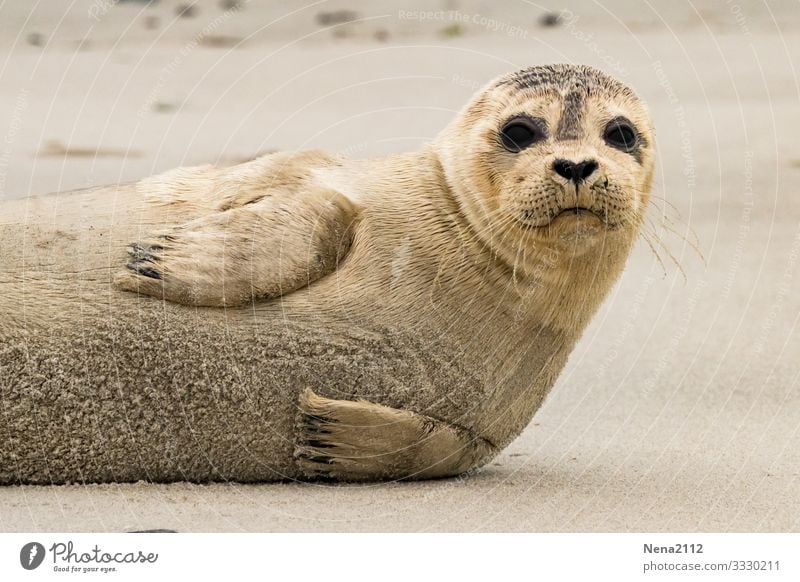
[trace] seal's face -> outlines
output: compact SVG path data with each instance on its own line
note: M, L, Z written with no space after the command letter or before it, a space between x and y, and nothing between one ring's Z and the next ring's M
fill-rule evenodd
M643 106L630 89L599 71L586 66L555 65L527 69L501 78L482 93L466 108L456 126L467 132L458 141L466 147L440 145L446 174L461 198L470 219L495 232L516 231L534 231L510 237L515 244L522 235L533 241L589 246L618 232L635 232L643 217L649 191L653 165L653 136L650 121ZM479 172L464 170L479 167ZM451 132L446 139L454 140Z
M498 201L518 222L531 227L544 227L566 218L575 225L583 221L613 229L635 219L642 202L636 194L641 189L638 183L642 173L643 149L648 148L648 141L628 112L602 99L588 97L584 112L568 103L562 104L561 111L540 100L527 100L510 110L521 109L500 122L496 130L497 154L495 165L503 170L499 176Z

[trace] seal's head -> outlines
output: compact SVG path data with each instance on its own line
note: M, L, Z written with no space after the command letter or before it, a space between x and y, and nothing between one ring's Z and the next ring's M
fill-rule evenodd
M595 68L577 65L534 66L499 78L483 89L442 133L434 144L450 187L474 228L501 254L518 253L521 244L560 251L567 249L572 256L600 248L604 242L628 249L642 220L650 188L654 163L654 141L652 125L644 105L628 87Z

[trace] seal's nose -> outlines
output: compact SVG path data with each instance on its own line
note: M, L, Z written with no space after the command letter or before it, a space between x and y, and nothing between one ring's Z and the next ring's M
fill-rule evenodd
M553 170L559 175L577 184L591 176L598 169L598 163L594 160L585 160L577 163L563 159L558 159L553 162Z

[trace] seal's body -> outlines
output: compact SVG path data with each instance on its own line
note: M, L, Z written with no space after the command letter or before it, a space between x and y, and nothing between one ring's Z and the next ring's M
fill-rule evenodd
M485 463L522 431L552 386L578 337L622 268L641 221L652 172L652 129L641 105L626 87L587 67L537 67L501 78L482 91L432 145L416 153L357 162L314 152L270 155L233 168L185 168L128 185L29 198L0 205L0 482L231 480L250 481L320 477L353 480L438 477L457 474Z

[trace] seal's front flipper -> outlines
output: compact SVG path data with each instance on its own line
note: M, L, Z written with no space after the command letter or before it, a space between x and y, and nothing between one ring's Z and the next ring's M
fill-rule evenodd
M400 479L421 479L454 476L485 463L495 455L496 449L487 441L466 430L423 415L362 401L333 400L316 395L310 390L305 390L300 397L295 449L295 459L303 475L308 478L327 478L345 481L362 481Z
M128 260L114 279L118 288L189 305L204 306L235 306L257 299L281 296L307 285L334 270L349 249L356 212L355 205L334 190L310 189L304 192L284 196L274 193L248 205L210 214L130 244L128 248Z

